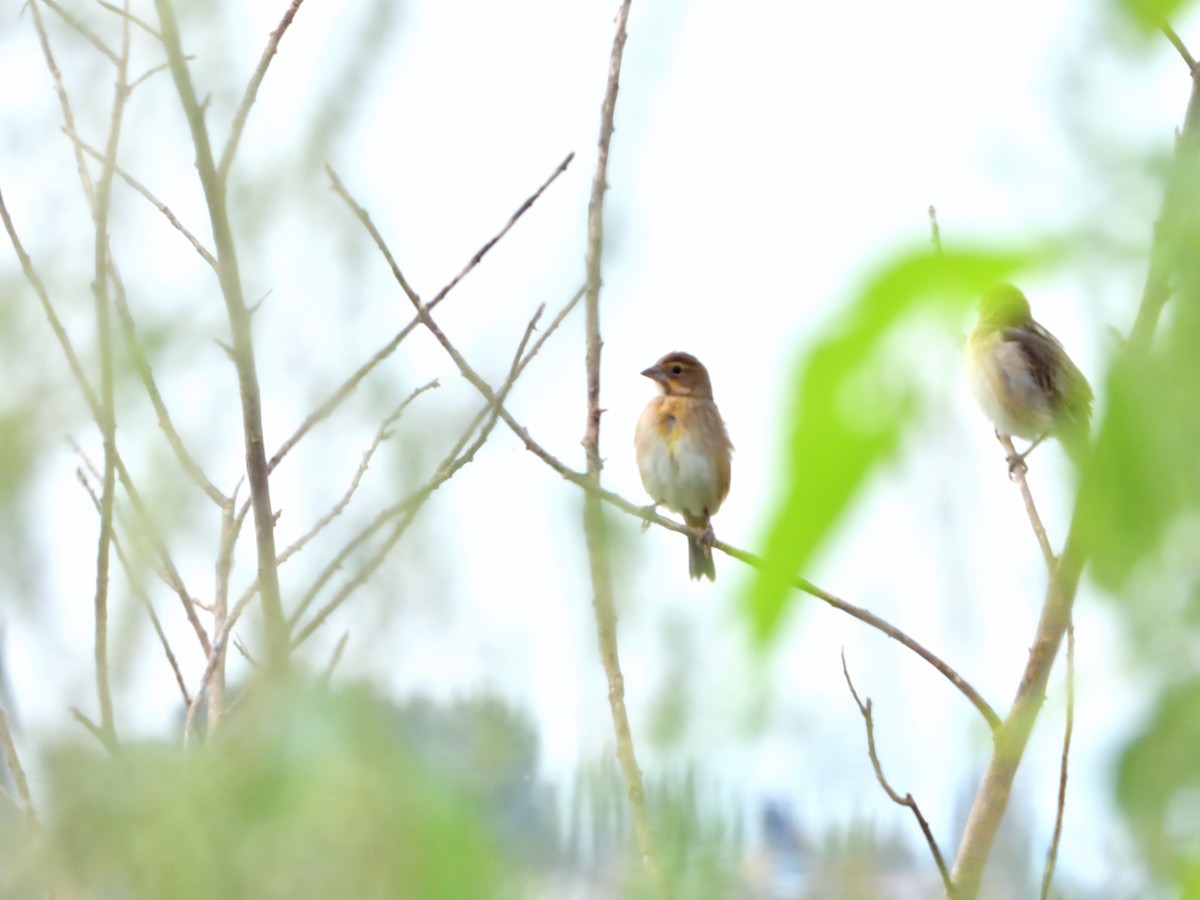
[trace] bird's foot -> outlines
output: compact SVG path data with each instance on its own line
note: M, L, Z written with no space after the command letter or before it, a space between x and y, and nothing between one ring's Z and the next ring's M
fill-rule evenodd
M1008 472L1010 480L1016 480L1019 472L1023 476L1028 470L1025 460L1028 450L1024 453L1015 453L1005 457L1008 464Z
M710 523L703 528L692 526L692 531L698 543L707 550L711 550L716 540L714 531Z
M641 531L644 533L649 529L652 523L650 517L657 515L657 510L658 504L654 503L641 508L642 520Z

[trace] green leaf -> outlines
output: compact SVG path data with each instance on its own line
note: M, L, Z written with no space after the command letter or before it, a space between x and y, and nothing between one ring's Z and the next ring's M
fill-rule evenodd
M1108 406L1085 473L1081 493L1081 528L1091 556L1093 577L1113 592L1123 590L1136 564L1158 552L1171 529L1186 513L1200 510L1200 409L1196 393L1200 382L1200 293L1178 292L1153 349L1147 352L1132 346L1125 348L1113 365L1106 388Z
M881 268L849 302L843 315L801 363L794 382L786 485L765 539L764 562L744 600L756 640L764 643L775 632L791 600L793 579L803 571L873 470L894 456L906 426L917 417L922 401L920 373L888 356L891 338L918 313L947 320L961 316L985 288L1048 254L1026 250L958 249L938 255L931 251L910 251Z
M1161 874L1179 876L1182 868L1192 868L1194 877L1200 858L1200 756L1195 752L1200 743L1200 681L1192 680L1164 691L1150 721L1143 730L1127 747L1120 761L1116 782L1117 799L1152 867Z
M1155 30L1163 23L1169 20L1192 3L1192 0L1119 0L1118 4L1125 13L1139 25L1148 30Z

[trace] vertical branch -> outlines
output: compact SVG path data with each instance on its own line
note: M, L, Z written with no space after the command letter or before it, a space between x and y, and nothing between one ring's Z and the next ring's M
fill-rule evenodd
M1074 672L1075 637L1073 624L1067 623L1067 702L1066 721L1060 767L1060 775L1055 826L1050 846L1048 850L1039 900L1048 900L1055 870L1064 819L1069 757L1074 721L1074 697L1075 693Z
M230 321L234 363L237 371L243 419L247 474L255 523L259 583L266 629L268 670L274 673L285 672L289 665L289 642L280 593L274 531L274 515L271 501L262 425L261 392L257 374L252 337L250 313L245 302L227 204L227 180L218 173L204 116L204 110L197 98L186 62L171 0L155 0L169 63L196 149L196 162L209 213L219 265L219 281Z
M611 573L600 497L595 492L585 493L583 521L590 566L599 650L607 678L609 699L616 741L616 752L626 785L636 835L643 864L659 898L671 897L671 889L656 852L646 807L642 775L637 762L624 696L624 683L619 660ZM588 209L586 313L587 420L583 445L585 450L587 478L598 488L603 464L600 452L600 363L602 344L599 316L599 296L602 278L603 212L609 154L630 3L624 0L618 10L606 91L603 101L596 167Z
M105 154L107 159L96 191L93 294L97 326L98 351L100 359L100 422L103 444L103 473L100 500L100 528L96 566L94 650L97 690L100 708L100 726L110 742L114 739L115 729L110 685L107 640L107 620L110 550L113 537L113 514L116 464L114 378L111 311L109 293L109 256L108 225L111 209L111 191L114 172L112 162L116 157L121 131L125 102L128 95L127 72L130 44L129 19L123 19L122 48L117 61L117 72L109 134Z
M237 503L234 495L223 506L221 512L221 526L217 558L215 566L215 585L213 607L213 633L221 633L225 630L228 619L229 584L233 562L234 549L239 530L235 514ZM226 681L225 672L226 648L223 644L220 649L214 647L213 653L218 657L209 687L207 714L208 734L215 734L224 711Z

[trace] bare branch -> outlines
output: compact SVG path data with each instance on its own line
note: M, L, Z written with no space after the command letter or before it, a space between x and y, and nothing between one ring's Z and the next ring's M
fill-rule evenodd
M1010 476L1019 486L1031 524L1049 572L1053 572L1057 560L1051 546L1046 532L1039 515L1026 479L1026 471L1023 463L1010 468ZM1010 437L997 431L996 437L1006 451L1006 459L1012 459L1018 456Z
M298 552L345 510L355 494L375 452L383 441L390 437L390 428L400 417L409 404L424 392L440 386L436 379L415 389L381 424L371 444L363 455L349 486L337 503L307 532L280 554L279 561L281 565Z
M1066 719L1060 768L1060 775L1055 826L1051 842L1048 850L1039 900L1048 900L1053 880L1063 825L1068 774L1068 762L1074 722L1075 684L1075 637L1073 624L1067 623L1067 700Z
M113 535L113 509L116 485L116 425L114 356L111 328L111 315L108 225L111 209L112 165L103 168L96 193L95 209L94 276L92 284L97 325L97 348L100 361L100 428L102 433L104 457L96 570L94 648L97 690L101 716L101 727L110 740L115 742L115 730L108 661L107 630L110 552ZM127 72L130 49L129 22L123 20L122 47L118 58L110 125L105 157L115 161L120 138L124 109L128 95Z
M36 826L38 822L38 816L30 793L26 775L19 758L13 738L7 713L4 706L0 703L0 747L3 751L7 765L13 777L14 782L20 801L20 809L30 824Z
M452 450L438 467L431 479L411 495L380 514L345 546L325 568L305 596L292 618L293 626L314 599L316 594L355 549L391 519L402 515L384 542L352 578L315 614L313 619L293 638L293 648L298 647L376 570L407 529L426 500L441 486L472 460L489 437L497 419L499 409L523 368L520 356L542 312L540 307L525 330L508 377L483 412L489 418L469 446L465 443L475 429L479 417L472 421Z
M284 34L291 24L303 0L293 0L276 28L271 33L258 64L247 85L241 103L233 121L228 139L216 171L221 184L225 184L251 109L257 97L258 91Z
M872 702L869 697L865 702L860 699L849 674L843 647L841 655L843 672L846 682L863 718L866 729L869 756L878 782L892 801L911 810L921 829L940 873L949 900L955 900L955 890L941 852L928 823L910 792L902 796L891 787L883 772L876 748L873 725Z
M976 708L994 731L1000 726L1000 718L976 690L950 666L899 629L877 616L843 600L804 579L797 577L792 580L793 587L811 595L877 629L925 659L955 686ZM686 535L693 534L688 527L658 515L594 484L587 476L568 467L542 447L501 404L498 408L499 416L530 451L566 479L587 491L596 493L602 500L638 518ZM401 286L418 309L418 316L430 329L464 376L490 404L495 401L495 394L453 346L430 316L428 307L422 304L400 272L388 248L367 214L344 190L340 192L371 235ZM763 562L757 556L717 540L713 547L734 558L760 568Z
M349 637L349 632L347 629L342 635L336 645L333 653L320 679L320 683L328 685L335 669L342 657Z
M1188 67L1189 72L1195 73L1197 69L1197 64L1194 58L1180 37L1169 24L1165 22L1160 23L1160 29L1178 52Z
M80 710L76 707L72 706L69 711L74 719L81 725L107 750L111 753L116 750L116 745L102 729Z
M114 172L160 211L167 219L170 224L185 237L201 257L214 271L218 271L218 263L215 257L175 215L172 210L139 181L121 167L94 148L73 132L67 130L67 134L80 148L106 166L111 166Z
M119 561L133 591L146 610L179 687L185 706L190 703L190 698L178 663L149 597L139 581L135 577L133 565L124 550L123 545L118 535L114 533L112 542ZM99 513L101 505L100 498L90 484L82 470L77 470L78 479ZM91 472L99 478L100 474L92 462L76 447L76 452L80 454Z
M69 99L61 73L57 66L41 14L38 0L28 0L28 4L46 63L51 75L62 113L65 126L69 133L76 133L75 122ZM90 209L95 213L95 198L92 180L81 151L76 146L75 155L77 171Z
M654 890L660 898L671 898L674 893L659 859L645 803L643 779L637 758L625 703L624 681L619 660L611 567L600 499L591 491L584 496L583 523L592 584L598 648L605 671L618 760L621 767L642 862ZM602 105L596 164L588 207L586 270L586 425L582 444L585 452L587 477L598 489L603 465L600 449L600 370L602 342L599 298L602 278L603 222L604 196L607 189L607 170L631 0L623 0L618 10L604 99Z
M96 0L97 4L103 8L125 19L140 28L160 42L162 41L162 36L158 30L142 19L130 13L128 9L124 9L104 0Z
M931 233L931 242L936 255L941 256L943 252L939 225L935 206L932 203L928 208L928 216L930 221Z
M120 65L120 58L117 53L107 46L93 31L64 9L54 0L40 0L73 29L80 34L114 65Z
M415 317L342 384L333 394L308 416L294 434L285 441L272 457L268 465L268 471L273 471L292 448L314 427L330 415L377 365L391 355L399 345L420 323L419 317ZM486 242L459 273L439 291L426 307L431 310L439 304L457 284L479 264L487 253L513 226L567 167L574 156L571 152L546 180L512 215L500 231ZM335 191L355 209L360 208L351 199L338 174L327 164L326 169Z
M272 508L262 422L262 401L255 360L249 313L246 306L226 200L226 178L216 168L203 108L197 98L185 60L171 0L155 0L168 59L196 151L196 163L208 207L219 265L219 280L230 323L242 410L247 478L254 512L259 583L266 629L268 668L275 673L285 672L289 665L289 644L279 585L274 530L274 512Z

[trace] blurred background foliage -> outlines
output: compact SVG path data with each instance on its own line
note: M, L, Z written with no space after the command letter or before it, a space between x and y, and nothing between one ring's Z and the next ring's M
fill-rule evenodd
M392 704L365 687L315 688L298 683L285 691L249 685L214 738L184 751L174 744L126 743L114 754L71 740L53 742L45 754L40 829L29 830L8 807L0 823L0 886L8 896L32 896L64 890L83 896L188 897L562 897L569 871L588 871L615 896L649 896L633 846L624 786L611 759L584 768L573 790L561 797L537 778L537 736L521 714L492 699ZM1120 344L1097 387L1102 400L1081 488L1091 577L1106 592L1137 649L1137 664L1157 694L1114 775L1114 792L1162 889L1200 898L1200 426L1200 196L1189 144L1179 143L1178 216L1168 220L1171 295L1151 347ZM969 310L982 286L1051 269L1068 272L1081 258L1069 238L1039 235L1026 245L1000 239L970 247L949 236L944 254L922 247L888 255L840 305L840 314L795 362L785 464L789 478L765 527L765 564L744 594L743 610L764 645L779 632L797 596L787 584L835 533L874 472L891 463L931 402L918 365L921 345L897 355L897 334L935 340ZM839 897L894 896L896 872L922 871L919 889L938 890L911 841L854 817L822 836L807 833L782 805L750 810L715 801L702 778L690 770L680 778L651 777L648 792L663 858L685 897L786 897L809 886ZM0 302L0 366L10 387L0 412L0 535L9 562L0 571L15 597L39 570L28 530L27 491L42 452L79 413L79 400L56 402L75 390L62 370L26 364L31 331L45 326L26 306ZM206 381L222 358L209 339L222 332L219 319L155 317L151 306L138 336L144 353L157 363L172 356L197 363ZM165 533L188 532L203 502L183 485L165 451L128 444ZM1160 20L1186 13L1191 0L1125 0L1112 4L1145 53L1161 51ZM370 73L347 58L301 152L314 159L343 127L342 97ZM451 436L456 425L440 415L407 441L394 470L415 483L437 454L428 438ZM126 360L117 369L126 434L154 424ZM393 5L379 1L357 34L378 41L396 23ZM396 391L372 386L355 415L364 429ZM267 227L271 204L251 190L238 195L252 226ZM1031 885L1023 846L1007 869L1017 893ZM219 404L203 398L193 428L222 427ZM296 365L304 390L321 397L325 374ZM414 530L410 552L435 560L439 550ZM6 271L0 296L25 294L24 282ZM153 576L153 553L139 546L137 577ZM681 728L665 704L659 740ZM188 27L200 29L201 4L190 4ZM741 824L749 818L763 839L753 845ZM62 252L64 282L76 256ZM447 418L464 418L472 408L466 403Z

